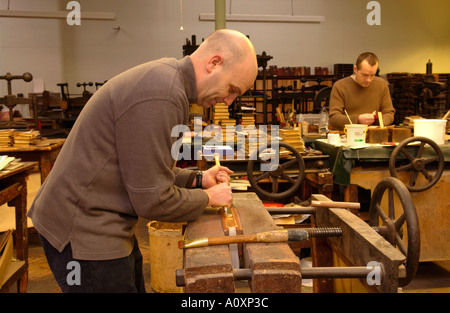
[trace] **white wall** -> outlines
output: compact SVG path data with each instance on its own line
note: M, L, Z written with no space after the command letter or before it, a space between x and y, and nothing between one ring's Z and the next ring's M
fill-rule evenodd
M102 82L135 65L164 56L182 58L182 45L195 34L198 42L214 30L214 22L199 21L199 13L214 13L214 0L183 0L183 23L184 31L180 31L180 0L79 0L82 11L97 11L116 12L116 21L96 21L82 20L82 26L70 26L63 20L22 19L0 18L0 76L10 71L13 75L29 71L36 77L44 77L46 89L59 92L56 82L69 82L71 94L82 91L74 85L78 82ZM227 22L227 27L237 29L250 36L259 55L263 50L274 57L268 65L289 66L331 67L336 63L353 63L360 52L372 51L379 55L381 73L398 72L425 73L425 63L431 58L434 73L450 73L450 24L447 15L450 10L450 0L379 0L381 7L381 26L369 26L366 22L368 0L227 0L227 12L238 13L295 15L320 15L325 17L325 22L317 24ZM65 10L67 0L11 0L11 9L32 10ZM32 84L14 82L13 93L32 91ZM6 81L0 81L0 92L6 93ZM8 0L0 0L0 9L6 9ZM114 30L119 25L120 31Z
M25 72L30 72L35 78L39 77L44 79L46 87L50 89L57 87L56 83L61 81L64 77L62 44L60 21L56 20L0 18L0 77L9 72L14 75L21 75ZM37 0L22 0L18 1L10 0L10 10L40 10L53 11L57 10L58 6L57 0L36 1ZM27 83L22 80L12 80L12 94L33 92L34 82ZM6 80L0 80L0 97L7 93L7 87ZM0 9L5 11L8 7L8 0L0 0Z

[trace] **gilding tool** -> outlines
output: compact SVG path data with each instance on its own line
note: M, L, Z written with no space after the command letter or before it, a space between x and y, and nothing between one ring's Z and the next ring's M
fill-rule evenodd
M178 246L180 249L187 248L200 247L218 245L242 243L272 243L276 242L299 241L308 240L308 232L302 229L283 229L281 230L277 230L258 233L252 234L229 236L221 236L217 237L201 238L190 240L183 240L178 242Z

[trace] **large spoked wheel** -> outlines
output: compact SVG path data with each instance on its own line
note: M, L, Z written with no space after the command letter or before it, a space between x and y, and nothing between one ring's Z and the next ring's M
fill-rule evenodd
M414 278L419 264L420 252L420 239L419 224L416 209L411 195L405 184L396 178L392 177L385 177L375 188L373 193L369 211L369 224L379 229L379 234L402 252L406 257L406 277L399 279L399 287L405 286ZM403 209L401 214L396 214L394 199L394 194L398 197ZM387 213L381 206L382 198L387 190L388 204ZM403 242L404 232L406 228L407 241L407 245Z
M432 187L440 178L444 170L445 163L443 153L437 144L431 139L424 137L411 137L401 142L393 151L390 157L389 164L389 168L391 176L397 178L399 172L408 172L409 181L406 187L412 192L424 191ZM416 142L420 142L416 156L414 156L406 148ZM423 157L424 151L424 147L427 143L433 150L434 154L428 158ZM419 185L416 184L419 176L419 173L423 175L427 181L425 184ZM406 157L406 161L400 158L402 155Z
M248 163L247 170L248 179L253 189L260 197L268 199L282 199L292 195L300 186L304 179L305 173L305 165L302 157L296 149L287 143L279 141L277 147L273 146L269 150L267 145L262 146L251 155ZM291 152L293 156L290 156L286 159L280 157L280 149L283 148ZM271 191L267 191L262 188L262 182L268 179L271 183ZM278 187L281 181L289 183L288 189L280 192ZM287 172L289 169L289 175Z

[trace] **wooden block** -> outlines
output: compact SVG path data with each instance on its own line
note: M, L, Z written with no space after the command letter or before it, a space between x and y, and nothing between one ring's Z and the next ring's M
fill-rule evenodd
M389 138L389 132L387 128L378 128L369 127L367 131L366 138L366 142L369 143L376 143L387 142Z
M389 141L392 142L400 142L412 136L412 132L410 128L389 128Z

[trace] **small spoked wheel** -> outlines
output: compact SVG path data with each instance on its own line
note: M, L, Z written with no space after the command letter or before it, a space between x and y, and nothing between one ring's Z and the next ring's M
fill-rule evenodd
M378 232L382 236L395 247L399 249L406 258L406 277L399 278L399 287L405 286L414 278L419 264L420 252L420 239L419 224L416 209L411 195L405 184L398 179L393 177L386 177L374 188L369 210L369 224L379 230ZM386 210L382 208L382 198L387 191L387 206ZM394 195L398 198L402 207L402 210L395 208L395 200ZM405 235L408 237L404 242L403 238Z
M389 170L392 177L399 178L398 175L401 172L406 172L409 178L409 180L406 186L411 192L425 191L435 185L440 178L444 170L445 163L443 153L437 144L431 139L424 137L411 137L401 142L393 151L390 157L389 164ZM431 157L424 157L424 148L427 143L432 149ZM412 149L406 149L416 144L419 141L417 152L417 154L413 153ZM424 176L427 181L423 184L417 184L420 175ZM400 158L403 156L407 158Z
M304 179L305 173L305 165L302 157L296 149L287 143L279 141L277 145L273 145L268 150L268 145L264 145L257 150L253 152L248 163L247 170L248 179L253 189L260 197L268 199L282 199L292 195L300 186ZM292 153L286 158L280 157L280 149L283 148ZM271 191L267 191L262 188L262 184L268 181L271 183ZM279 184L282 182L289 184L288 190L280 191Z

